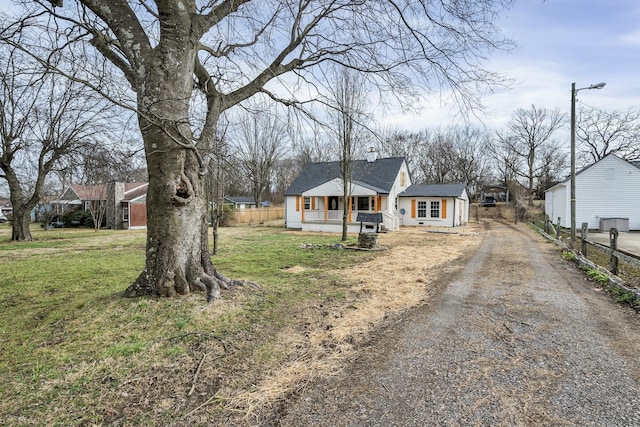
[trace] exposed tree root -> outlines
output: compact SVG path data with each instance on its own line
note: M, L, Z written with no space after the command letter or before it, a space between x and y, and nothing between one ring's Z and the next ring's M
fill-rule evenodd
M255 282L247 280L243 280L231 279L214 269L213 276L203 274L197 279L204 284L207 290L207 302L210 302L221 297L221 288L227 290L237 286L247 286L258 290L261 286Z
M211 302L221 297L221 289L228 290L238 286L247 286L256 289L262 288L256 281L231 279L214 269L213 270L213 275L203 273L192 282L192 290L199 290L207 293L207 302ZM156 290L144 276L144 273L138 277L136 281L125 290L123 296L128 298L153 295L159 294Z

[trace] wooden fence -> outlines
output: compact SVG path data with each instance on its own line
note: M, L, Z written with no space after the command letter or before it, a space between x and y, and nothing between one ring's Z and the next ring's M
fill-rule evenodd
M621 260L636 268L640 268L640 259L633 254L622 252L618 249L617 245L618 231L614 228L610 229L610 247L588 239L588 223L582 223L582 232L579 239L580 243L580 251L565 244L560 237L560 229L559 222L555 229L548 219L544 224L543 229L539 225L540 223L535 221L531 223L538 231L542 235L551 240L565 249L573 252L578 263L603 272L609 277L609 283L625 291L633 294L640 300L640 289L627 286L623 281L618 278L618 262ZM595 263L587 258L588 247L597 248L609 256L609 266L603 266ZM551 233L550 232L556 233L554 237Z
M231 226L240 225L267 225L272 222L284 219L285 215L284 205L279 206L275 206L264 208L237 209L232 211L227 221L227 225Z

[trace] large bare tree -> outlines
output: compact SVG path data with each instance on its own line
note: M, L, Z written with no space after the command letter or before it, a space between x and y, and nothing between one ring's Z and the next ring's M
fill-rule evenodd
M582 108L576 121L576 135L578 143L578 156L584 166L597 162L609 154L615 154L626 160L640 160L640 110L632 108L622 111L605 111L593 108Z
M540 108L532 105L530 109L517 109L508 123L506 131L498 133L498 143L501 151L505 153L502 157L513 162L508 166L517 176L522 178L526 181L529 195L528 205L533 205L533 195L536 177L540 176L541 171L545 166L546 157L542 153L548 153L551 148L559 146L553 139L554 133L563 126L565 119L564 115L557 109Z
M106 113L109 106L103 99L82 85L51 73L48 69L33 61L22 52L10 46L2 45L0 49L0 152L0 177L8 183L13 211L12 240L27 241L32 240L30 226L32 210L42 201L48 176L60 166L62 159L74 152L93 143L98 138L101 120L97 118Z
M286 125L278 116L275 110L261 108L244 111L240 118L236 130L231 137L235 150L235 155L238 159L244 173L251 184L252 193L255 203L259 206L271 189L276 164L286 153L290 140Z
M145 268L136 281L125 293L129 296L155 294L165 296L188 293L194 289L208 287L210 299L219 296L218 288L231 282L214 269L208 252L205 185L209 154L216 138L216 125L222 113L260 92L291 106L315 96L314 85L305 90L303 85L315 81L314 74L333 63L362 72L383 91L388 90L401 99L411 97L413 101L431 90L449 93L464 106L475 106L477 85L491 85L503 82L502 76L487 71L482 64L490 50L507 47L494 24L500 11L511 4L511 0L441 1L265 0L64 0L24 0L25 5L39 5L35 13L47 13L50 19L22 19L19 25L22 30L32 24L46 25L64 54L73 44L82 43L86 49L95 49L122 73L135 95L132 107L137 113L148 163L149 185L147 202L148 230ZM90 86L96 69L69 77L86 80ZM94 85L96 90L107 91L103 85Z
M419 166L425 146L425 137L426 131L422 132L411 132L392 127L388 127L379 131L379 150L382 157L405 157L411 178L413 182L424 182L424 176Z
M363 153L364 143L364 136L367 132L367 98L364 80L361 75L350 69L345 68L338 71L328 103L329 109L329 127L331 135L335 138L340 166L340 171L343 187L343 198L342 241L347 241L348 219L348 204L350 199L353 172L353 164L358 152Z

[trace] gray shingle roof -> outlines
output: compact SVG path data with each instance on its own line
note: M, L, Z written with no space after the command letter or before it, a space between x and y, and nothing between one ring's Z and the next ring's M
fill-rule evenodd
M393 158L382 158L370 163L365 160L357 160L353 162L352 171L353 169L352 182L357 182L376 190L380 193L389 193L404 161L404 157L397 157ZM303 169L295 180L291 184L284 193L286 195L299 195L306 191L336 178L341 178L339 161L330 162L310 163Z
M462 195L466 187L464 183L454 183L452 184L414 184L410 186L397 196L399 197L458 197Z
M230 202L238 204L239 203L251 204L255 204L255 200L253 197L243 196L225 196L224 199L229 201Z

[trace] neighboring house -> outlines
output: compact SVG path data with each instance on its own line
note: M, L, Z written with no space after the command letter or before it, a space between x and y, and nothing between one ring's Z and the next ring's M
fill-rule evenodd
M13 208L9 198L0 197L0 213L4 214L7 218L11 219L13 214Z
M256 208L256 203L254 197L234 196L224 196L224 205L231 206L235 209Z
M146 196L148 183L134 183L112 182L108 184L82 185L72 184L65 190L56 203L62 206L62 212L67 212L71 210L88 210L97 204L104 206L107 227L114 229L127 229L146 228L147 223L146 210Z
M377 159L373 152L368 155L368 160L357 160L352 162L352 176L349 184L350 196L345 204L344 194L339 162L325 162L308 164L291 184L284 193L285 199L285 215L286 227L311 231L341 232L342 228L343 212L347 210L348 232L358 232L361 226L356 221L358 212L373 213L382 213L384 230L394 230L399 228L400 218L397 213L396 196L411 185L408 167L403 157Z
M455 227L468 223L470 202L468 193L465 184L458 183L456 184L414 184L398 195L398 210L401 215L403 226L436 226Z
M580 230L582 223L589 223L588 228L606 231L613 226L617 227L619 231L640 230L640 162L628 162L611 153L599 161L576 172L575 180L576 194L576 228ZM545 212L554 224L560 217L560 227L571 228L570 178L548 189L545 193Z

